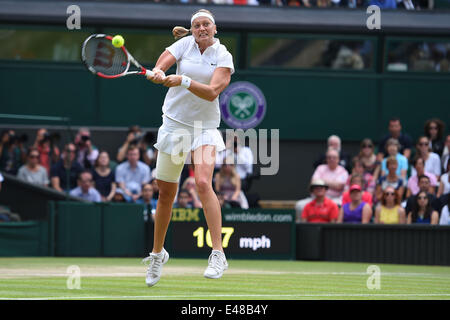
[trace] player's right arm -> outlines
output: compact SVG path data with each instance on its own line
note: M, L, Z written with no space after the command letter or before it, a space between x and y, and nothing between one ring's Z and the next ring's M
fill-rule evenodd
M176 63L176 58L167 50L165 50L160 56L157 61L155 66L152 71L154 72L154 76L147 76L147 79L157 84L161 84L163 82L164 78L164 73L172 66ZM163 73L159 72L162 71Z

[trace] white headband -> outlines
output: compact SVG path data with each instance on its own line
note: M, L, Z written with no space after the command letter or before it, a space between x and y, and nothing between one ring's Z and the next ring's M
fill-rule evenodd
M215 23L215 21L211 14L204 12L199 12L195 14L194 14L191 19L191 26L193 22L196 18L201 17L206 17L210 19L213 23L214 25Z

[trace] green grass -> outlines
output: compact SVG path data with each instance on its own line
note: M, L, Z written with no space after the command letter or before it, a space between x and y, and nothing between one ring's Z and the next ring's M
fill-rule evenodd
M368 290L366 283L370 275L366 271L370 264L292 261L229 260L230 267L221 279L215 280L204 279L202 275L207 263L205 259L170 259L163 269L163 276L158 284L151 288L146 287L144 279L146 268L138 258L0 258L0 299L139 299L188 300L192 299L237 300L306 299L311 300L326 299L367 300L376 299L391 300L420 299L450 299L450 267L429 266L393 265L377 264L381 271L380 283L381 289ZM67 289L68 276L67 268L72 265L77 265L81 271L81 289Z

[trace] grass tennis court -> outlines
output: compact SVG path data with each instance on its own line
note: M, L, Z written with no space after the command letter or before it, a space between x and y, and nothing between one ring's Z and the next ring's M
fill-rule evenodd
M201 300L205 299L222 300L269 300L276 299L289 300L303 299L314 300L327 299L364 300L379 299L388 300L421 299L450 299L450 267L429 266L391 265L377 264L381 271L380 289L367 289L367 281L371 275L367 273L368 263L334 263L328 262L229 260L230 267L222 279L216 280L205 279L202 275L208 259L170 259L163 269L163 276L158 284L151 288L146 287L144 279L146 268L138 258L0 258L0 299L126 299ZM76 264L81 270L80 289L67 289L69 274L66 268Z

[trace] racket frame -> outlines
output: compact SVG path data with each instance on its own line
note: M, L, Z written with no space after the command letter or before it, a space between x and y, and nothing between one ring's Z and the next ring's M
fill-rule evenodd
M88 64L85 57L85 53L86 43L93 38L104 38L112 42L113 37L109 35L101 34L93 34L86 39L83 43L82 48L82 52L81 56L83 62L89 71L98 76L104 78L109 79L113 79L133 74L151 76L154 74L152 71L145 68L140 65L137 61L128 51L124 46L119 47L124 53L127 58L127 64L126 68L122 73L115 75L106 75L101 72L96 71L93 67ZM131 63L141 70L139 71L128 71Z

